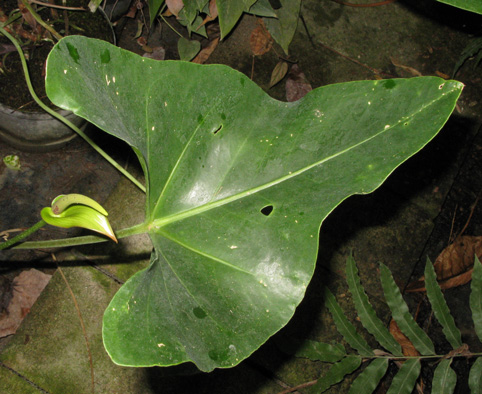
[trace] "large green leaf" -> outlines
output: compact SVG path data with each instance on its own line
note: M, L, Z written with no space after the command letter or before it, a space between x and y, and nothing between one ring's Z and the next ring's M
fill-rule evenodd
M276 11L277 15L277 18L264 18L265 25L274 39L282 48L287 55L288 53L288 49L297 27L301 4L301 0L281 0L282 7Z
M108 132L128 142L135 150L145 171L147 180L146 223L154 248L149 268L132 276L115 296L105 314L103 332L106 349L116 363L129 366L172 365L193 360L201 370L233 366L248 356L289 321L302 298L312 275L317 255L320 222L343 200L354 193L369 193L379 186L397 166L423 147L440 129L452 111L462 88L460 83L432 77L405 80L367 81L333 85L313 90L298 102L286 103L272 99L244 75L225 66L146 59L101 41L70 35L54 46L48 60L46 86L49 97L57 105L71 110Z
M469 11L477 13L482 14L482 4L481 0L438 0L438 1Z
M161 6L164 2L164 0L148 0L148 4L150 19L150 25L152 25L160 10Z
M216 2L221 33L221 39L225 38L229 33L238 21L244 12L249 10L256 0L217 0Z

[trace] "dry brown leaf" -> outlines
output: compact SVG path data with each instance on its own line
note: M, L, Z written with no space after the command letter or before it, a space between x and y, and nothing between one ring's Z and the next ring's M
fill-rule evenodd
M152 52L147 52L143 54L143 57L145 57L157 60L164 60L165 58L165 50L162 46L158 46L158 47L149 48L152 49Z
M446 289L456 287L468 283L471 279L472 272L475 255L482 259L482 236L458 236L456 240L442 251L435 261L434 267L439 284L442 289ZM424 278L423 276L418 280L408 285L406 291L411 292L425 291Z
M22 2L21 0L18 0L18 6L21 13L22 17L25 21L32 29L36 34L40 34L42 29L41 25L38 24L36 20L30 12L25 6Z
M220 38L218 37L210 41L210 42L207 46L200 51L192 61L192 63L196 63L201 64L205 63L217 46L219 42Z
M390 57L392 64L397 67L401 68L406 71L410 72L413 76L422 76L422 72L421 74L419 71L412 67L404 65L398 62L395 58L391 57Z
M128 12L125 16L125 17L133 19L136 15L138 10L137 2L133 2Z
M0 320L0 338L5 336L14 334L24 318L28 313L42 291L48 283L52 275L47 275L40 271L33 269L27 271L24 271L14 279L14 287L13 296L8 306L7 313L3 314Z
M311 84L310 84L305 75L297 64L294 64L291 68L286 83L286 97L288 102L296 101L305 96L308 92L312 90Z
M198 27L196 30L198 30L207 23L214 20L218 17L218 13L217 9L216 0L210 0L209 7L209 14Z
M398 326L396 322L392 319L389 326L389 330L391 334L397 342L401 345L402 349L403 355L409 357L417 357L421 355L416 349L411 342L401 331Z
M258 25L252 32L250 38L250 45L253 55L258 56L262 55L268 52L271 48L273 44L273 39L268 31L264 25L265 24L261 21Z
M270 80L269 88L273 87L275 85L281 81L286 75L288 71L288 64L285 60L280 60L276 65L272 72Z
M181 0L165 0L165 3L171 13L177 17L179 13L184 6L183 1Z

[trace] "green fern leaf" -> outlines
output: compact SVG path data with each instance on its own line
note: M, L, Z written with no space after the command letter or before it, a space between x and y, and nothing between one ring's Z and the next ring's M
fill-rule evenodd
M373 392L378 385L378 384L385 374L387 370L389 360L386 358L377 358L372 361L355 380L352 385L348 393L349 394L369 394Z
M346 317L336 300L335 297L328 288L325 288L325 302L334 320L336 326L339 332L353 349L357 350L358 353L363 356L373 356L373 351L366 341L358 334L356 329L350 321Z
M446 303L441 290L437 282L434 267L430 260L427 258L425 270L425 282L428 298L431 304L435 316L441 325L445 336L453 348L456 349L462 346L462 342L460 330L456 327L455 322Z
M452 359L443 359L438 365L434 372L432 384L432 394L449 394L453 393L456 383L457 379L456 374L450 366Z
M396 341L389 331L376 314L361 284L356 264L352 255L350 255L347 260L346 269L346 278L350 291L352 294L355 307L361 322L368 332L373 335L378 342L389 352L397 356L402 356L401 346Z
M413 390L416 383L417 377L419 376L421 368L420 360L416 358L412 358L404 362L399 370L393 379L390 387L387 394L410 394Z
M468 382L471 393L472 394L481 394L482 392L482 358L478 357L472 366L470 370Z
M435 353L434 347L432 342L425 332L421 329L410 314L408 307L403 298L401 293L394 280L389 269L384 265L380 263L380 278L386 301L392 313L394 319L402 332L407 336L418 351L424 355L434 355Z
M276 344L280 349L282 351L288 354L298 357L307 358L313 361L319 361L333 363L340 360L346 356L345 348L340 344L335 345L309 340L302 340L290 338L286 336L277 336L274 340Z
M472 278L470 300L470 306L472 313L472 317L474 322L475 330L480 341L482 341L482 266L477 256L475 256L474 266L472 274Z
M312 393L322 393L332 386L342 381L346 375L350 374L360 367L361 363L361 357L357 356L347 356L340 361L332 365L328 371L323 377L319 378L317 382L309 391Z

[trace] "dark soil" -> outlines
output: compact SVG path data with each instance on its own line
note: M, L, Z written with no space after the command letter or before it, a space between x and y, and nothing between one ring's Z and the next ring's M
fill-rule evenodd
M11 52L4 56L0 63L0 102L14 109L21 109L24 111L37 112L41 109L34 102L29 92L23 73L19 72L22 68L20 58L17 52ZM45 94L45 64L48 54L55 43L50 34L44 34L35 42L21 38L20 42L27 61L31 81L37 95L44 101L53 107ZM110 26L102 14L98 13L93 14L86 11L68 11L68 29L69 35L78 34L102 39L113 43L113 34ZM66 27L62 11L58 10L58 19L53 19L50 10L38 6L37 11L44 21L52 25L59 34L65 35ZM0 10L9 15L18 7L17 0L4 0L0 6ZM76 1L70 0L67 5L73 7L86 7L89 0ZM12 44L7 38L0 34L0 44ZM22 28L29 32L33 32L32 28L24 22ZM56 4L61 4L61 0L57 0Z

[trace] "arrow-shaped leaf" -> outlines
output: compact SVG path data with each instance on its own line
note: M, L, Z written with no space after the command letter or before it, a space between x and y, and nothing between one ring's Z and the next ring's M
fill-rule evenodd
M146 222L154 248L149 268L134 275L115 296L104 316L104 344L115 363L132 366L170 365L193 361L204 371L235 365L248 356L289 321L302 298L313 273L317 255L319 224L343 200L354 193L369 193L379 186L396 167L424 146L440 129L452 111L462 88L460 83L432 77L407 80L367 81L333 85L313 90L298 102L286 103L272 99L244 75L225 66L149 60L100 41L72 35L60 41L49 55L46 81L49 98L58 106L69 109L133 146L144 168L148 186Z
M107 236L117 243L117 239L107 218L108 214L102 206L90 198L79 194L70 194L68 195L61 195L55 198L52 202L52 207L46 207L41 210L41 217L47 223L54 226L65 228L79 227L91 230Z

